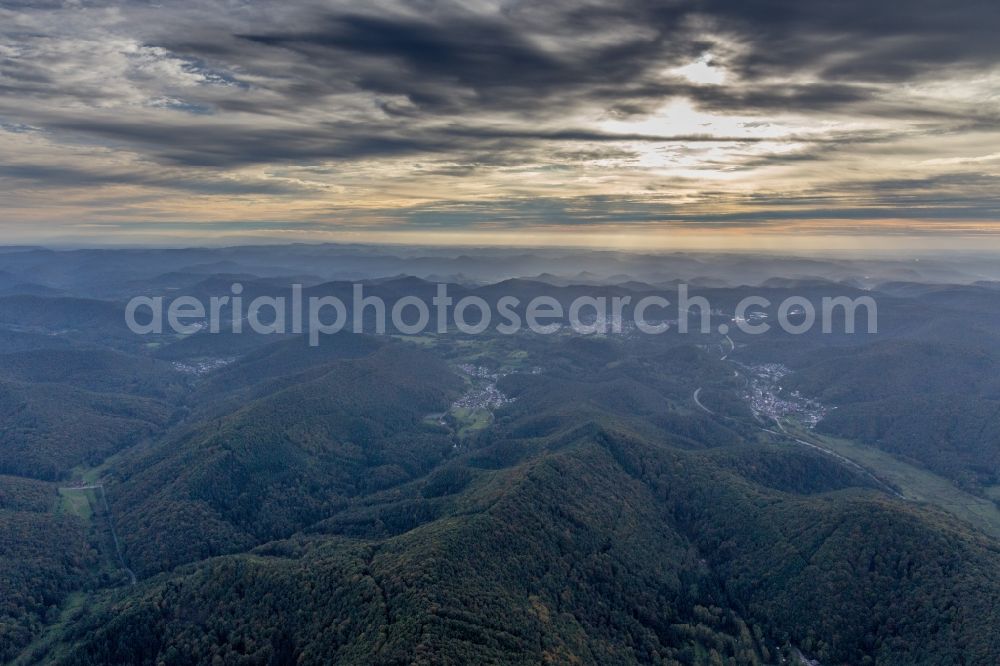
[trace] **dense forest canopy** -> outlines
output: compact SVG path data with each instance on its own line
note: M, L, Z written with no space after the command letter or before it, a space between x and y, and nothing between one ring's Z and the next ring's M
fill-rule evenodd
M227 332L137 336L122 328L123 301L109 288L124 276L85 273L75 286L53 278L58 295L13 294L0 300L0 659L20 664L553 663L778 664L813 658L822 664L992 664L1000 659L1000 384L997 379L1000 311L994 286L892 282L868 288L879 300L880 331L870 335L700 333L656 335L500 334L386 335L338 333L311 347L306 336ZM677 284L630 281L585 286L552 276L543 279L451 284L455 291L496 300L509 288L521 296L672 293ZM712 324L731 321L733 303L758 288L775 303L795 293L818 298L856 285L812 278L772 280L759 287L721 285L696 288L716 305ZM171 297L179 283L209 295L231 284L231 276L175 272L143 275L139 265L110 262L146 293ZM395 277L365 282L390 303L412 290L433 294L430 281ZM287 290L299 277L243 275L249 290ZM309 289L348 296L343 282L319 277Z

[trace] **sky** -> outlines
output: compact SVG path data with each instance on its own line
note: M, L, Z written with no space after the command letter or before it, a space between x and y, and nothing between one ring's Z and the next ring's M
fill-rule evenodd
M488 244L584 245L597 247L751 249L1000 247L1000 4L994 0L914 0L904 3L851 0L745 0L577 2L206 2L0 1L0 243L188 244L270 240Z

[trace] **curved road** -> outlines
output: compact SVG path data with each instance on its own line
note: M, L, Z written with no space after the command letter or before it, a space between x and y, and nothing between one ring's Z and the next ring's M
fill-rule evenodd
M703 405L700 401L699 396L703 388L699 388L695 390L693 395L693 399L697 406L706 412L710 414L714 414L714 412Z

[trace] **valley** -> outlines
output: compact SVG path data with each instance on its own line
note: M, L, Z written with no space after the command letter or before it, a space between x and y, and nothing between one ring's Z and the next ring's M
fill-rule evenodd
M945 324L915 344L893 321L911 316L908 302L888 303L888 332L859 343L832 345L822 338L727 334L583 336L565 327L553 335L331 335L316 348L295 337L189 335L138 344L113 335L97 350L94 336L51 316L19 350L0 354L0 382L11 406L0 436L13 473L0 477L0 519L18 539L6 545L8 605L1 635L5 659L19 664L174 663L210 655L228 664L294 655L309 662L396 663L413 654L428 654L427 664L453 661L711 664L850 663L934 663L962 637L967 651L992 655L993 600L1000 599L1000 517L988 442L972 448L956 435L989 431L990 374L988 345L971 352ZM958 371L983 409L951 412L952 431L936 431L960 456L939 459L920 437L894 437L908 422L894 396L904 389L950 395ZM85 439L71 440L53 416L56 390L66 408L92 424ZM891 419L867 429L858 421L872 409ZM26 437L36 444L32 457L14 455ZM904 628L892 622L901 612L914 619Z

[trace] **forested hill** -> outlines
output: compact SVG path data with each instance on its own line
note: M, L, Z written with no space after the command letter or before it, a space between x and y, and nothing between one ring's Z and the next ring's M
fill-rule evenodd
M312 348L304 337L202 333L134 340L91 318L104 307L58 298L48 306L72 308L64 320L31 300L0 303L21 326L0 319L0 339L12 341L0 358L0 659L19 664L594 664L773 665L799 663L800 655L824 664L1000 664L1000 544L993 529L1000 498L996 473L996 345L956 325L954 309L927 310L898 284L885 302L886 331L869 338L722 334L583 336L564 330L554 335L331 335ZM969 298L977 322L987 321L978 287ZM775 301L792 289L779 280L768 287ZM727 304L741 292L729 287L712 292ZM547 287L534 281L518 282L527 295ZM804 287L825 294L830 285L810 282Z
M240 550L271 539L287 536L326 516L330 509L354 496L398 484L426 473L452 452L452 442L444 430L423 420L427 414L445 410L461 383L437 357L395 343L358 359L328 360L282 381L268 384L270 392L225 414L186 424L157 444L125 459L114 471L118 478L110 496L119 508L126 554L137 570L148 575L194 560ZM246 364L259 372L260 356L252 356ZM228 369L225 376L232 379L241 373L239 366ZM297 353L310 354L313 350L303 345Z
M622 436L598 426L547 444L538 441L518 464L500 468L468 453L425 480L356 503L299 536L263 545L246 554L211 559L144 582L137 591L107 594L64 632L67 648L59 664L224 662L388 663L721 663L776 664L793 644L826 662L899 664L990 663L1000 655L996 611L1000 603L1000 554L995 543L950 524L943 516L894 502L874 490L851 488L851 479L831 479L837 490L805 494L761 487L706 453L676 450ZM762 465L781 465L781 451L759 451Z

